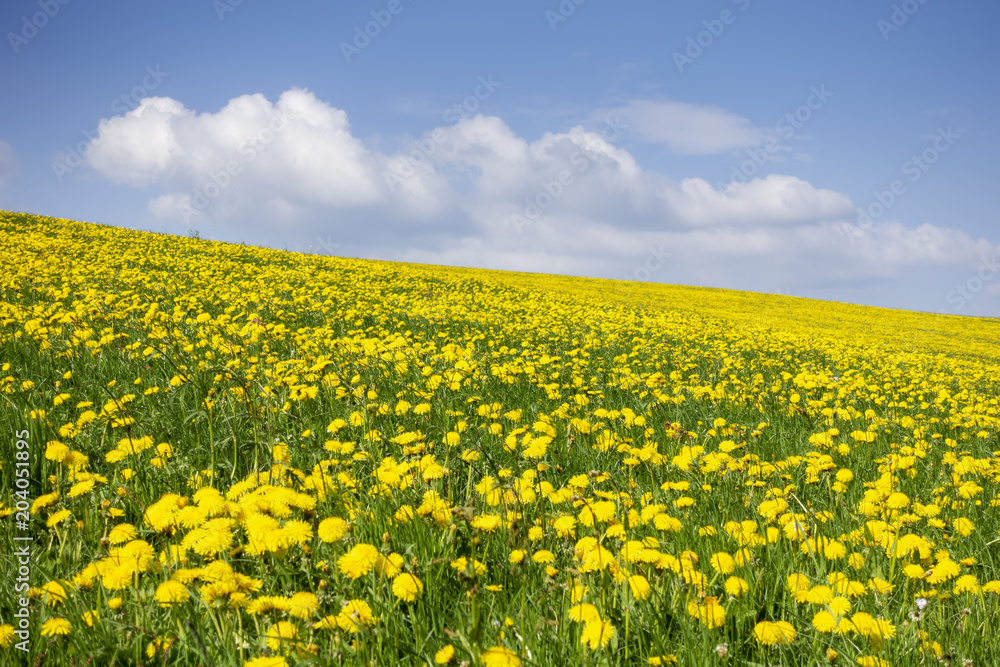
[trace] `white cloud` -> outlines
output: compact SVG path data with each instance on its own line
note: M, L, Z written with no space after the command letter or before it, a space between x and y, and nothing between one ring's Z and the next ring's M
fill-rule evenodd
M189 122L195 115L184 108L182 104L169 98L145 98L141 105L124 116L118 116L100 124L101 131L98 138L92 142L86 161L101 174L113 182L136 186L148 185L167 173L173 159L181 155L183 150L177 139L175 127L180 121Z
M701 178L672 179L641 167L619 144L617 132L597 132L578 127L529 140L516 134L501 118L478 116L432 130L397 152L381 152L352 134L347 114L302 90L289 90L273 104L261 95L237 97L216 113L198 113L169 98L146 98L136 110L110 120L86 156L90 166L112 182L160 190L148 205L153 216L197 225L208 236L299 247L338 244L338 252L349 255L447 264L695 284L774 292L792 289L794 293L862 300L873 285L895 285L899 295L922 283L929 310L944 300L935 290L964 275L997 246L957 230L925 225L912 229L898 222L879 223L861 236L843 231L854 209L848 197L792 176L775 174L718 190ZM756 132L737 117L715 109L701 127L718 129L715 145L708 129L685 145L687 150L722 150L757 140ZM702 108L682 105L691 116Z
M869 233L855 239L854 245L858 256L868 263L886 266L921 265L975 267L980 263L982 257L987 257L996 252L997 246L984 239L974 239L963 231L924 224L914 229L908 228L898 222L892 221L873 226Z
M208 209L240 211L242 201L253 207L280 205L272 197L293 205L352 207L374 204L382 197L381 169L376 158L350 131L346 113L316 99L310 92L295 89L284 92L274 105L260 94L237 97L216 113L197 114L171 98L144 98L136 109L102 123L101 136L93 142L86 158L88 165L113 182L136 186L155 184L173 191L150 202L150 210L161 217L205 216Z
M730 224L747 224L754 223L763 225L832 219L850 212L853 208L850 199L841 193L815 188L808 183L792 176L772 174L762 179L754 179L744 184L730 183L724 191L718 191L702 179L690 178L684 179L677 188L665 193L665 198L679 219L693 225Z
M635 100L624 106L603 111L601 117L620 118L621 122L645 141L662 144L675 153L686 155L706 155L726 152L735 149L757 146L768 137L765 131L752 125L750 121L736 114L714 106L703 106L671 101Z
M180 223L205 219L204 215L200 212L189 214L190 220L185 220L183 212L194 211L190 194L169 193L153 198L148 204L148 209L155 217L171 220Z

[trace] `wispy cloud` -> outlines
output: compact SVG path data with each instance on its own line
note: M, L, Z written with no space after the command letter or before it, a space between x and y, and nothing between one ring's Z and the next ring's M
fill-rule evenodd
M713 106L701 106L673 101L633 100L626 105L601 111L599 115L618 117L628 126L630 131L643 141L661 144L674 153L685 155L705 155L721 153L736 149L757 146L767 137L766 131L753 125L749 120L727 110Z

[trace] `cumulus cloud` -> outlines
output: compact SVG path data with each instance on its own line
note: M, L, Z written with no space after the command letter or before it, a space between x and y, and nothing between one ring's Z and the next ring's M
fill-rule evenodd
M374 204L382 197L381 168L376 157L351 132L346 113L316 99L310 92L295 89L287 91L273 104L261 94L240 96L215 113L196 113L172 98L144 98L136 109L101 123L101 132L86 154L87 164L111 181L137 187L155 184L171 191L151 201L149 210L159 217L193 219L211 217L208 212L236 214L245 207L272 210L300 206L356 207Z
M755 179L742 184L734 182L729 184L724 191L718 191L702 179L690 178L682 180L678 188L666 193L665 197L679 219L694 225L729 224L775 224L832 219L849 213L853 208L848 196L829 190L817 189L808 183L792 176L772 174L762 179Z
M965 272L997 246L954 229L883 222L863 231L849 226L855 208L847 196L789 175L776 174L718 188L699 178L674 179L642 167L620 143L624 133L638 129L650 141L662 141L685 153L710 153L759 142L761 134L740 117L722 110L669 103L633 103L621 108L621 121L595 130L577 126L532 140L518 135L500 117L467 117L403 142L397 150L383 151L353 134L346 112L295 88L271 102L261 95L243 95L216 112L199 113L170 98L145 98L136 109L106 121L87 153L87 164L111 182L160 190L147 205L154 216L200 226L210 236L298 247L336 244L342 254L423 262L741 288L775 292L795 288L830 297L880 283L902 283L930 270ZM657 128L654 118L674 120L675 129Z
M852 248L866 263L884 266L916 265L973 267L979 263L982 257L987 257L996 252L997 246L984 239L975 239L960 230L939 227L929 224L923 224L914 229L907 228L899 222L891 221L873 227L868 233L855 238Z
M629 129L647 142L662 144L675 153L686 155L705 155L725 152L735 149L757 146L768 136L765 131L752 125L750 121L729 111L713 106L702 106L673 101L634 100L624 106L603 111L601 115L619 118Z

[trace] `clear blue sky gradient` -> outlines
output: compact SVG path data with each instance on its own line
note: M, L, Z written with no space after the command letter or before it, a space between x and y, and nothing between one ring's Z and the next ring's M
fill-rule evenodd
M527 142L592 121L600 111L638 100L667 100L724 109L767 129L807 100L812 86L824 86L833 94L789 144L796 153L760 172L789 174L865 206L903 174L905 162L928 147L940 128L950 128L960 138L895 202L887 216L911 229L927 223L1000 244L995 201L1000 141L997 130L1000 3L982 0L888 2L879 0L656 2L586 0L552 27L560 1L399 0L400 12L348 64L340 46L391 1L278 3L259 0L184 0L165 2L6 0L0 7L0 73L5 99L0 108L0 140L10 145L17 163L1 172L0 208L184 234L148 211L147 202L161 192L154 186L127 188L85 170L59 182L52 160L104 120L124 111L133 88L154 82L140 93L173 98L194 111L215 113L235 97L259 92L272 101L289 88L304 88L349 116L353 135L387 153L399 150L411 139L444 124L441 112L474 92L479 77L489 75L503 84L478 110L499 118ZM797 289L795 276L782 276L782 286L792 294L956 313L945 297L956 284L877 281L835 289ZM628 133L617 146L630 152L642 168L676 180L697 177L714 184L727 182L742 151L687 156ZM675 59L707 26L724 29L680 72ZM960 310L963 314L1000 315L1000 300L984 292ZM23 27L46 5L52 14L36 32ZM899 23L903 4L915 12L889 33L894 10ZM216 238L240 241L240 232L221 227ZM976 274L972 266L954 269L957 281ZM159 81L148 77L148 68L168 74ZM711 23L726 11L729 24Z

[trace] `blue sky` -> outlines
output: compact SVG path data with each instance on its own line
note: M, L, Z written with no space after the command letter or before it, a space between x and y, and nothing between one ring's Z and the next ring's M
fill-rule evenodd
M997 124L999 45L988 32L1000 22L1000 5L982 0L839 1L580 2L378 0L352 3L184 0L158 3L7 0L0 9L0 75L6 95L0 110L0 207L183 235L192 227L206 237L339 255L715 286L965 315L1000 316L1000 235L991 203L1000 147Z

